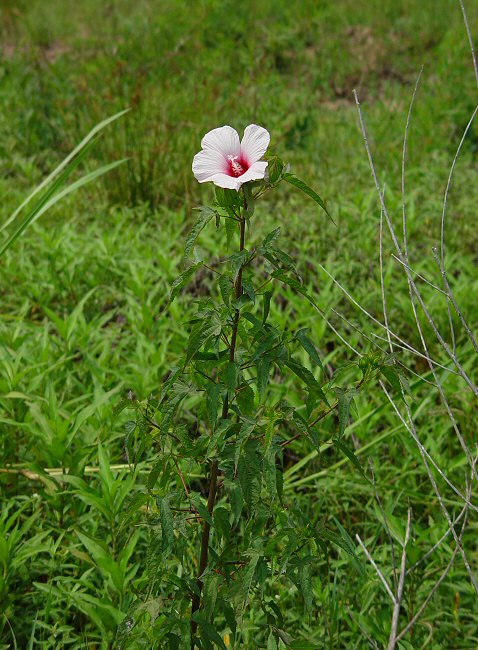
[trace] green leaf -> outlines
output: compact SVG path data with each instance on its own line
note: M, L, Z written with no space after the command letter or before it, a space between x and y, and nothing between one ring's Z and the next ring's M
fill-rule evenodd
M191 618L200 626L201 636L204 640L204 637L209 641L213 642L223 650L227 650L227 649L223 640L212 624L207 621L196 611Z
M303 328L296 332L295 337L299 342L303 348L307 353L312 361L314 363L320 367L322 371L324 371L324 367L315 347L314 343L306 336L307 328Z
M276 184L277 182L281 180L283 171L285 167L284 162L276 155L267 156L268 165L266 171L266 177L269 184L272 185Z
M270 246L268 252L265 252L264 257L275 266L280 267L281 265L287 270L295 270L295 263L293 258L287 253L279 248Z
M242 197L238 191L225 188L221 188L215 185L215 194L216 202L219 207L227 208L231 208L239 206L242 204Z
M187 261L194 247L197 238L202 231L211 219L216 216L216 211L208 206L203 206L194 209L199 211L199 216L195 223L186 240L184 248L183 260L183 264Z
M222 373L222 378L223 382L227 388L229 397L232 397L234 394L237 386L238 376L238 365L234 362L229 361L226 365Z
M232 287L232 283L230 279L227 275L223 274L219 277L218 282L221 294L222 299L227 308L229 306Z
M184 368L204 344L213 336L219 336L221 329L220 323L219 323L209 315L205 315L203 319L196 323L191 330L188 343Z
M216 425L218 414L218 410L219 398L221 391L223 387L220 383L212 383L208 382L206 389L206 409L208 420L213 430L214 430Z
M327 209L325 202L321 198L316 192L305 183L292 174L286 172L282 177L285 181L297 188L314 200L325 212L332 222L336 225Z
M344 537L336 533L328 528L324 526L319 526L314 529L314 534L317 540L320 541L326 540L335 544L344 550L349 554L355 557L355 547L351 543L349 537Z
M235 483L230 487L229 494L233 517L233 525L236 525L239 520L242 510L244 501L241 487L239 483Z
M400 381L400 377L395 367L391 365L384 365L379 368L382 375L386 378L391 385L394 390L401 399L403 395L402 386Z
M255 445L247 443L243 453L239 458L238 467L238 477L246 505L250 512L260 497L260 484L259 480L261 475L261 466Z
M236 252L229 256L228 260L231 265L231 269L235 281L239 272L239 271L243 266L246 262L250 254L248 250L244 249L244 250Z
M215 528L221 533L225 540L229 540L231 529L229 518L229 512L225 507L219 506L215 508L213 515L214 520Z
M314 376L309 370L299 363L291 359L287 361L286 360L285 365L291 369L312 391L321 397L326 404L327 402L325 395L320 385L317 381Z
M264 325L266 322L268 318L270 310L270 306L272 293L271 291L265 291L263 295L263 313L262 324Z
M363 468L356 456L353 450L340 439L334 438L333 441L334 446L338 448L353 464L360 472L369 483L370 481L368 477L367 477Z
M203 579L203 609L206 619L210 620L214 612L218 594L220 583L220 577L216 574L208 574Z
M161 403L167 394L171 387L176 381L176 380L182 372L181 367L173 366L169 371L169 375L165 381L164 381L161 393L159 400L159 403Z
M262 401L269 382L269 377L271 364L271 360L265 356L257 360L256 364L257 374L257 385L259 397L260 401Z
M243 600L244 606L248 601L249 593L252 585L254 576L256 569L258 563L261 558L261 554L256 551L252 551L250 555L250 560L248 565L244 572L243 576L242 591Z
M313 601L312 579L311 570L311 559L304 559L300 564L298 568L300 590L303 597L305 605L307 610L312 611Z
M267 646L267 650L277 650L277 644L276 640L272 631L271 631L268 638Z
M200 261L199 263L191 265L176 278L171 285L170 290L170 294L168 302L168 305L171 304L183 288L188 284L190 280L197 270L197 269L203 265Z
M318 645L319 644L301 640L295 640L288 644L288 647L293 649L294 650L317 650Z
M251 185L247 183L242 186L245 202L245 206L244 215L248 220L253 216L254 212L254 198Z
M230 629L234 638L236 634L237 625L235 612L231 604L224 599L220 598L220 602L224 615L226 622Z
M158 503L160 514L160 522L162 534L162 549L164 553L172 550L174 543L173 520L169 502L169 498L158 499Z
M213 523L213 520L200 494L196 493L190 493L190 499L197 511L200 516L203 520L208 522L212 527Z
M267 450L265 454L263 459L264 475L264 479L266 487L272 500L276 497L277 493L277 484L276 461L276 455L277 449L271 446Z
M289 286L293 289L307 298L312 302L307 291L303 285L295 278L290 276L286 270L280 269L276 269L271 275L272 278L276 279Z
M254 404L255 398L254 391L247 383L243 383L238 387L236 395L237 402L240 409L243 415L250 415L254 408Z
M264 239L261 244L259 248L259 250L265 251L269 250L274 243L278 238L280 235L281 228L279 227L278 227L268 234Z
M345 431L345 430L349 423L350 409L354 398L358 393L357 389L353 388L343 389L336 386L335 391L338 397L339 432L337 433L340 439Z
M255 303L255 293L253 285L250 279L243 279L243 291L249 298L252 303Z
M230 420L226 419L221 419L219 424L216 428L213 434L210 438L207 448L206 454L208 458L215 457L223 448L224 444L224 440L229 430L234 424Z

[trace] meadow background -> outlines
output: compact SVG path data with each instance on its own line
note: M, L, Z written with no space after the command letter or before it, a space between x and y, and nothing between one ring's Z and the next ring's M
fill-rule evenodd
M326 200L337 227L300 194L280 190L256 209L256 228L265 235L280 222L284 248L296 256L307 285L342 336L363 353L373 350L368 319L353 307L319 266L319 262L375 316L383 320L378 255L380 211L360 133L352 89L357 89L368 125L370 142L393 217L401 219L400 169L404 127L414 84L423 63L424 69L410 128L407 191L411 261L414 269L439 282L431 250L438 243L443 194L451 161L478 97L472 62L459 4L454 0L228 1L78 0L74 2L0 1L0 191L3 223L24 198L97 122L126 107L133 109L109 128L90 155L85 168L127 156L130 162L56 206L30 229L1 260L0 359L0 648L114 648L117 629L144 583L145 539L137 512L126 528L120 517L142 479L125 468L124 424L127 414L113 418L115 406L131 391L141 400L153 393L187 341L186 323L193 298L208 290L208 277L190 287L167 312L163 309L181 261L183 240L192 219L191 208L211 199L212 189L195 183L190 166L204 132L225 123L241 129L253 121L271 131L271 147ZM432 546L447 529L415 444L381 391L358 399L358 413L347 432L366 471L373 465L376 491L352 464L331 449L318 458L298 442L289 453L284 490L296 489L304 510L322 511L328 524L361 536L387 565L391 549L376 490L396 540L403 539L408 503L413 507L413 555ZM368 648L370 636L381 648L387 639L391 607L373 571L335 548L328 564L319 559L313 582L314 614L305 612L294 589L281 594L288 630L302 633L319 648ZM467 135L449 202L447 257L454 292L473 329L477 327L478 197L478 130L473 126ZM474 594L459 558L403 648L478 648L478 616ZM425 446L448 474L461 482L466 462L440 402L427 384L411 376L413 403ZM272 307L276 320L306 326L330 368L345 362L352 355L323 320L286 288ZM406 279L386 237L384 254L389 313L394 330L419 349ZM476 439L477 403L461 381L444 372L449 399L469 445ZM412 613L451 553L446 542L407 586L406 609ZM244 648L262 647L263 612L252 611L244 624ZM463 542L475 567L478 557L476 520L469 523ZM449 327L445 304L430 292L430 309L444 332ZM478 373L469 342L459 332L457 344L475 381ZM478 38L478 6L470 1L467 13L476 42ZM427 373L426 363L414 356L403 356L411 371ZM213 256L217 242L207 232L200 242ZM458 511L461 504L449 493L446 504ZM324 438L337 425L324 420ZM331 311L336 308L352 325Z

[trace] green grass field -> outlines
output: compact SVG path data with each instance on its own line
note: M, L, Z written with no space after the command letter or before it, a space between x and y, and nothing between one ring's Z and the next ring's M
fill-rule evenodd
M442 287L432 248L439 245L443 198L452 160L478 99L478 86L458 0L281 1L171 1L0 1L0 186L3 224L23 199L97 122L127 107L132 111L109 126L83 165L84 170L128 156L128 163L64 200L35 223L0 260L0 489L0 648L156 648L148 630L131 644L119 638L130 610L147 588L147 533L138 510L124 526L124 515L156 453L147 449L134 473L128 467L124 440L128 411L114 418L115 408L131 390L141 401L158 392L164 376L187 344L187 326L196 298L207 293L211 278L206 272L166 310L170 284L179 273L183 241L193 219L192 207L212 201L212 187L195 182L190 163L205 132L224 123L241 130L253 121L271 132L271 147L326 200L336 226L300 193L280 188L258 206L254 219L258 238L280 224L282 248L297 257L304 282L340 336L364 355L387 335L345 297L331 275L371 314L383 323L379 254L380 205L369 168L352 91L357 89L388 210L401 237L401 171L404 130L416 78L424 65L409 129L406 187L410 266ZM392 551L400 556L409 505L413 511L407 566L417 562L449 529L415 443L379 386L357 398L357 411L345 433L373 486L348 459L327 445L319 456L301 439L290 446L285 460L284 491L334 530L344 530L355 545L358 534L392 583ZM311 576L313 608L305 608L299 588L282 583L278 593L286 632L320 649L387 648L393 605L359 545L354 558L333 545L327 558L318 555ZM473 332L478 331L478 179L478 126L472 125L465 139L448 200L446 261L453 293ZM478 602L460 553L417 623L396 647L432 650L478 648ZM396 349L397 358L409 369L410 405L421 442L449 479L464 491L468 464L424 358ZM276 293L270 312L283 325L307 328L329 370L355 356L321 317L290 288ZM406 277L386 228L382 246L389 326L416 349L423 351L412 311ZM455 547L451 535L406 580L400 629L413 617L450 560ZM476 453L477 400L459 375L437 368L457 424L469 448ZM239 648L269 648L265 612L252 606L243 617ZM454 316L457 354L472 381L478 382L477 356L458 318ZM419 285L440 331L451 342L444 295L423 283ZM477 513L470 509L462 543L473 573L478 578ZM432 469L451 517L459 515L464 503ZM453 367L420 313L431 356L449 369ZM302 394L293 383L276 385L275 392L300 405ZM199 244L214 258L219 244L213 230L203 233ZM478 44L478 5L467 1L468 21ZM321 431L325 443L337 428L337 419L325 419ZM152 608L150 620L160 628L161 609ZM199 468L190 480L202 481Z

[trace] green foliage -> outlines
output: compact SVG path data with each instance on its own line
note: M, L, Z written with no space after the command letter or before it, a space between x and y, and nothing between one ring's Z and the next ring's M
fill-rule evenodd
M219 211L204 206L186 239L184 259L188 258L200 233L216 215L215 227L224 233L225 248L240 235L239 249L222 258L221 272L213 276L207 296L197 302L197 312L189 321L189 338L178 366L170 369L154 408L153 401L135 403L137 429L144 421L150 425L139 437L140 452L133 455L139 461L150 440L158 452L146 482L148 515L145 522L160 535L156 590L148 589L140 600L144 608L154 592L176 605L178 615L149 621L155 633L164 628L176 639L190 626L191 644L203 648L226 647L223 640L231 632L237 645L244 644L240 621L267 599L282 610L280 596L284 583L296 586L306 612L318 612L312 584L313 568L317 561L327 559L332 544L352 555L357 563L353 542L342 526L331 528L319 514L313 520L283 492L284 457L290 445L298 444L303 454L325 442L315 424L336 412L338 423L334 444L366 479L361 463L343 439L349 421L353 401L380 372L383 362L375 355L372 362L361 361L362 378L348 387L337 386L328 378L316 346L301 327L295 332L269 321L276 288L285 282L309 298L292 257L277 246L281 228L274 229L257 245L245 246L246 228L248 242L254 230L252 194L243 189L243 200L237 202L225 192L215 191ZM288 647L309 647L319 639L294 638L280 629L273 616L256 636L260 645L280 640ZM289 370L301 383L306 407L295 407L277 395L276 387ZM204 267L208 264L197 262L173 283L172 297ZM271 187L270 178L255 184L255 199ZM140 634L135 626L131 635L124 631L123 642L127 646ZM301 349L307 354L310 369L294 354ZM175 567L182 580L171 582L168 571ZM235 230L226 230L232 204ZM227 603L227 614L216 604L220 602ZM157 546L158 538L151 536L152 543Z
M277 158L269 157L269 180L281 186L256 205L250 250L281 224L280 246L293 258L299 276L280 270L285 281L269 283L240 311L293 337L304 327L324 366L325 375L297 339L292 345L293 358L309 369L322 387L339 365L344 368L325 395L333 406L337 387L349 388L361 381L361 369L344 363L354 357L300 293L311 296L345 340L367 357L376 345L360 336L370 330L366 317L338 298L337 290L315 264L320 260L377 319L382 319L378 257L379 206L373 194L350 90L357 87L370 128L371 142L393 215L401 216L400 169L403 129L412 87L421 64L426 63L410 131L407 209L413 269L437 283L441 281L426 253L436 243L446 171L474 105L475 83L459 5L453 0L394 3L323 2L163 3L121 1L100 6L96 0L42 3L22 1L2 4L0 183L4 221L96 122L128 105L134 109L106 131L87 159L97 156L100 166L127 155L129 162L106 175L103 190L95 182L53 206L1 257L0 386L1 500L23 534L3 533L10 545L7 600L0 604L0 646L21 648L104 647L179 647L189 634L188 611L164 596L173 589L194 592L196 585L178 576L177 562L162 568L162 532L158 505L147 510L159 471L174 479L177 494L185 493L174 462L155 464L160 436L149 421L114 406L146 404L150 395L149 419L156 407L158 387L183 356L195 303L210 292L215 271L222 271L221 299L228 309L233 299L230 273L217 257L226 236L233 253L238 223L228 218L216 233L211 222L202 233L197 257L212 260L211 270L193 262L167 311L170 284L182 271L183 229L190 231L194 217L182 207L202 204L211 189L197 184L188 170L202 133L219 124L264 124L298 176L318 188L338 228L301 192L278 180L288 170ZM372 487L336 443L339 419L331 415L306 429L306 386L281 361L280 349L270 349L275 329L267 326L255 343L257 386L236 390L239 411L249 412L251 402L266 409L286 398L294 408L275 424L268 413L259 435L271 437L263 465L261 491L298 506L311 523L319 512L331 536L343 527L353 540L358 531L383 567L391 566L391 544ZM247 611L237 625L234 607L218 594L214 608L227 630L226 647L286 649L286 643L341 648L366 647L366 633L386 648L391 614L386 596L374 573L337 544L330 541L302 571L297 564L272 584L258 559ZM412 561L417 560L447 532L434 494L426 480L418 450L378 391L357 394L341 440L367 472L371 462L394 544L403 543L406 502L414 509ZM449 260L459 260L459 273L452 278L456 298L473 325L476 308L476 128L471 127L450 198ZM476 606L462 565L458 559L413 633L407 646L477 647ZM452 479L462 481L464 458L430 386L423 361L404 352L399 359L424 379L411 378L408 403L430 452ZM213 383L205 381L203 389L186 396L175 418L186 416L187 426L168 432L211 460L223 451L238 416L223 421ZM384 265L390 317L398 333L419 349L406 284L384 238ZM407 588L402 615L415 610L449 559L452 546L445 542L421 567ZM231 507L216 506L211 549L243 531L244 499L236 480L230 486ZM113 587L112 575L80 540L78 533L105 545L115 567L125 566L123 552L133 531L140 533L127 567L137 571L121 593ZM98 438L107 454L113 476L128 485L126 498L114 497L115 541L98 471ZM452 374L445 381L460 424L473 441L477 407ZM206 506L205 465L177 462L189 480L197 508ZM396 399L407 385L398 365L380 353L382 380ZM175 540L196 558L199 541L188 518L183 528L171 503ZM215 436L197 441L197 422L190 414L198 408ZM206 577L208 612L222 584L213 573ZM472 525L462 544L476 567L476 533ZM217 194L214 209L236 206L237 193ZM44 533L39 552L22 556L23 544ZM294 437L302 426L302 436L287 446L279 462L278 436ZM301 579L306 596L309 570L313 600L311 611L296 585ZM448 328L446 312L436 302L433 314L442 330ZM290 544L286 535L265 548L266 557ZM472 32L476 23L476 5L466 2ZM267 594L260 600L260 587L278 594L281 608ZM223 346L197 354L221 358ZM129 482L130 467L139 459L135 483ZM63 474L81 479L78 485L60 479ZM468 349L457 329L457 349ZM460 512L451 493L450 513ZM317 417L328 409L318 401ZM474 372L471 353L466 368Z

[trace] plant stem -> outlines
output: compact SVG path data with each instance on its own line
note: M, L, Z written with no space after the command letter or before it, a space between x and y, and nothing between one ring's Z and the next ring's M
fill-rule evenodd
M193 594L192 600L191 615L200 609L201 601L202 582L201 577L206 569L208 561L208 552L210 532L210 524L204 520L201 541L200 558L197 582L198 593ZM219 472L218 461L214 460L211 465L209 481L209 488L207 506L209 514L212 515L216 499L217 491L217 484ZM231 339L229 347L229 361L234 364L240 314L239 309L235 309L232 327ZM234 293L236 301L243 294L242 279L242 265L238 272L234 285ZM239 250L243 251L245 247L245 235L246 223L245 218L242 214L240 217L240 246ZM229 412L229 402L227 394L223 402L222 415L222 420L227 419ZM197 628L197 623L191 619L190 627L191 631L191 650L195 648L194 638Z

